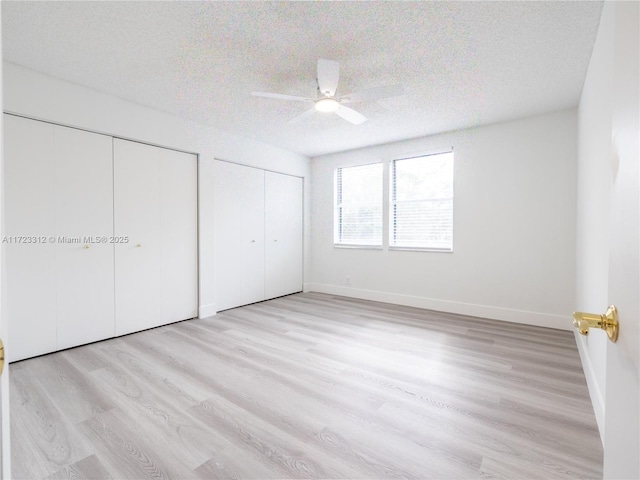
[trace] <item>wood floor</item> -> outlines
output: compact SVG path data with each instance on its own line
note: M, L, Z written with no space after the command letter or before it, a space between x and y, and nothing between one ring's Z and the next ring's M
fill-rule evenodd
M479 478L530 479L602 478L602 448L572 333L311 293L305 293L231 310L208 319L189 321L11 364L11 413L13 474L15 478L176 479L252 478L257 479L306 478L353 479L468 479Z

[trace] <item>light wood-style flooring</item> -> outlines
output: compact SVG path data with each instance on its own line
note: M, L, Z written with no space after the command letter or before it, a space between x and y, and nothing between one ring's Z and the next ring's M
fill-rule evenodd
M13 474L15 478L176 479L250 478L255 479L309 478L342 479L534 479L602 478L602 448L572 332L533 327L306 292L227 311L207 319L188 321L11 364L11 413Z

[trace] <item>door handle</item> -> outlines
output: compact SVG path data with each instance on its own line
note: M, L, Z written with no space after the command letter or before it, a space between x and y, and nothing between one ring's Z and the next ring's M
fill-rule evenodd
M586 336L589 332L589 328L598 328L605 330L610 340L615 343L617 341L619 330L619 324L616 306L611 305L604 314L596 314L581 312L573 312L573 326L578 329L579 333Z
M2 374L4 369L5 359L4 345L1 339L0 340L0 377Z

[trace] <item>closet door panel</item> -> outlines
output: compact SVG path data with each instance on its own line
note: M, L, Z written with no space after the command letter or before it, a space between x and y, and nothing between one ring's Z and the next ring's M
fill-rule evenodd
M303 282L303 187L302 178L265 171L265 298L272 298L301 291Z
M240 246L244 251L241 264L242 274L243 305L265 300L264 267L264 224L264 171L250 168L250 173L245 179L244 189L238 190L237 200L240 204L244 213L242 220L242 236L240 240Z
M219 311L242 305L242 272L239 267L242 263L243 249L240 248L240 240L242 236L242 210L239 203L235 201L236 197L236 191L242 186L242 176L243 168L226 162L214 161L214 229L216 308Z
M161 293L161 256L162 250L160 220L160 175L158 150L143 144L118 139L114 139L114 237L128 238L128 243L115 243L115 299L116 335L121 335L153 327L162 323L160 303Z
M55 237L54 192L53 125L9 115L4 115L4 170L5 220L6 298L7 318L9 323L8 360L14 361L56 350L56 300L55 243L50 240Z
M113 234L113 184L112 141L111 137L59 126L54 126L55 158L55 217L58 240L55 251L57 296L57 349L63 349L107 338L114 337L114 252L112 240Z
M197 245L197 156L166 149L158 149L160 164L160 233L162 241L161 246L161 311L163 324L196 317L198 312Z
M257 169L220 161L214 161L214 211L216 290L216 304L219 311L262 300L264 299L264 171Z

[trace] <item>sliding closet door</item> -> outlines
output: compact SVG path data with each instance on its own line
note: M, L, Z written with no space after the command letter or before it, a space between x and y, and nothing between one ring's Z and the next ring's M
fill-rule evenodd
M114 139L114 237L123 241L115 244L116 259L115 266L115 321L116 336L150 328L160 324L161 312L161 262L162 248L160 218L160 170L157 150L147 145L118 139Z
M197 240L197 157L191 154L158 148L160 175L160 195L161 281L161 322L168 323L193 318L198 315Z
M121 335L197 316L197 165L196 156L134 142L114 138L114 202L115 246L115 298L116 334Z
M5 115L5 233L7 313L10 329L8 359L13 361L197 316L197 162L195 156L38 121Z
M112 138L107 136L55 125L54 134L55 223L58 240L55 253L57 302L57 346L58 350L107 338L114 337L114 246L111 242L113 235L113 193Z
M54 129L52 125L9 115L4 115L4 167L5 217L6 298L7 318L9 325L9 337L7 351L9 361L14 361L56 350L56 326L55 215L54 164L53 160L54 140Z
M221 161L214 161L214 208L216 292L217 311L264 300L264 170L257 169Z
M265 172L265 298L272 298L301 291L303 282L303 191L302 178L270 172Z

